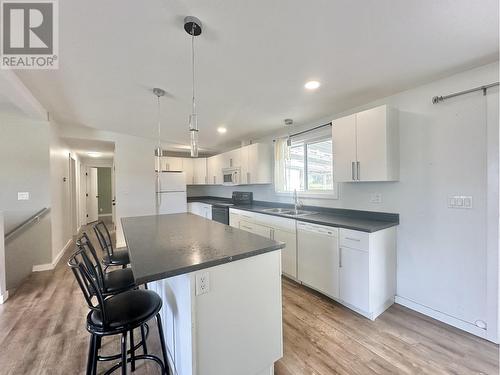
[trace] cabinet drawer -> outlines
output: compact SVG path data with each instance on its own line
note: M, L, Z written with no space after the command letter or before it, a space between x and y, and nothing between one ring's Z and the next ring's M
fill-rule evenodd
M352 230L346 229L340 229L340 247L346 247L365 251L369 251L369 233Z
M291 219L287 218L264 214L258 213L254 213L254 219L257 223L275 228L276 229L281 229L289 232L296 233L295 223L295 219Z
M252 219L252 221L255 217L255 215L254 213L249 211L230 208L230 214L231 212L238 215L239 215L243 218L248 219Z

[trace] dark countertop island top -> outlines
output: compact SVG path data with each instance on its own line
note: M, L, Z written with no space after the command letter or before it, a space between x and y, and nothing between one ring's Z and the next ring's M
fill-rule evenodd
M188 213L157 215L121 218L122 226L130 257L132 269L136 282L140 284L175 276L258 255L283 248L285 243L272 240L235 228Z
M399 225L399 214L369 211L318 207L314 206L306 206L300 209L315 212L311 215L296 217L282 214L267 212L264 210L273 207L293 208L293 205L281 203L258 201L254 201L253 205L235 205L229 206L232 208L269 215L289 218L305 222L341 228L356 230L370 233ZM187 202L199 202L211 204L218 202L227 204L231 202L230 198L207 197L189 197Z

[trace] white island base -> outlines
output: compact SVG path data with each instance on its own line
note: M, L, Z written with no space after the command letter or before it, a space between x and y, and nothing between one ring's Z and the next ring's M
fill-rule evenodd
M282 328L281 251L277 250L236 261L149 283L148 288L158 293L164 302L161 313L172 373L176 375L270 375L274 373L274 363L282 357L283 351ZM206 294L196 294L196 279L203 275L208 275L209 288Z

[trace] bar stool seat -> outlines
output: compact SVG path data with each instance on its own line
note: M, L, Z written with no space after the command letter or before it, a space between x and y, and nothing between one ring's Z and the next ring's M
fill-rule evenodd
M106 313L106 320L104 323L101 310L90 311L87 317L88 328L91 332L96 333L107 332L111 330L115 333L130 330L138 327L154 317L160 311L162 304L161 298L155 292L148 290L132 290L111 297L105 300L103 307Z
M129 254L127 250L121 250L115 249L110 257L107 253L103 257L103 262L105 266L125 266L129 264L130 263Z
M136 287L134 276L132 271L129 267L124 269L116 270L111 272L103 273L104 283L104 294L116 294L132 289Z

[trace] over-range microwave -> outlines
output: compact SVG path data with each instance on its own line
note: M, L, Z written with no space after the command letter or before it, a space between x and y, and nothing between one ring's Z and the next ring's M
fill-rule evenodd
M231 186L234 185L239 185L240 181L240 177L241 173L240 168L224 168L222 169L223 177L223 185L227 185Z

